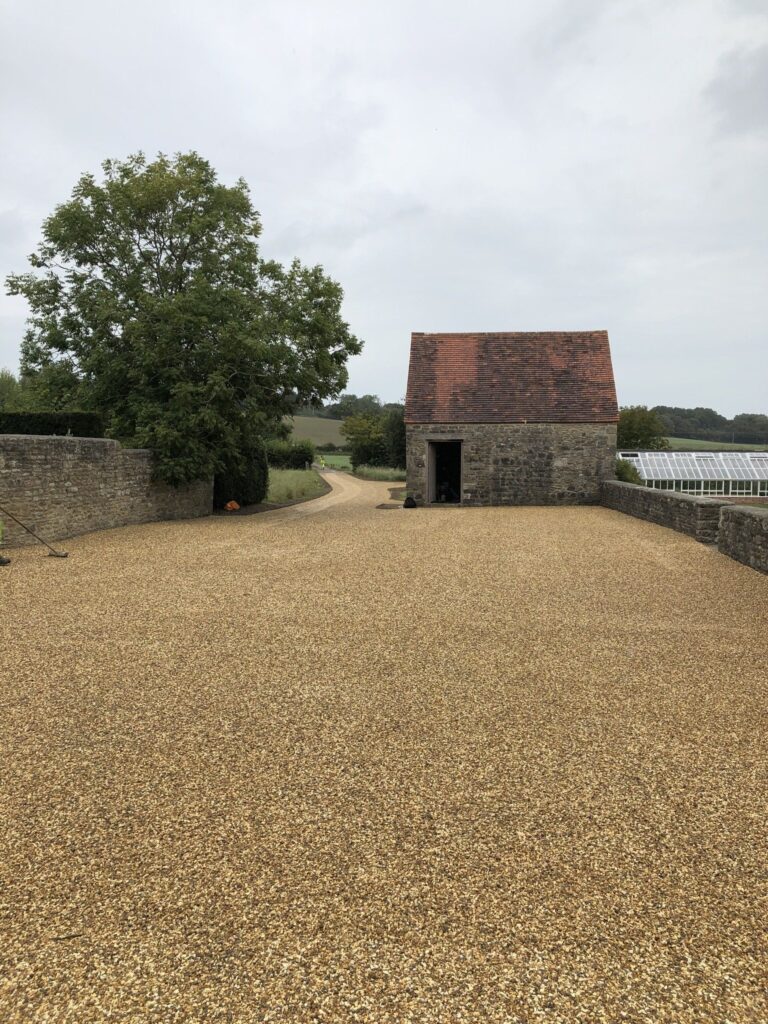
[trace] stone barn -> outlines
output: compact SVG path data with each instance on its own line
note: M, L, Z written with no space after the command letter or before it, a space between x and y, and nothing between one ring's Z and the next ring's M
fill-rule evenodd
M420 504L447 503L470 505L538 505L599 503L601 480L614 477L618 411L607 331L577 332L446 334L412 334L406 403L407 491Z

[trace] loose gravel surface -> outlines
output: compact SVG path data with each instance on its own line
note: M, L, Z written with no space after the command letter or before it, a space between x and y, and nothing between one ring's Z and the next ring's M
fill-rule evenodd
M7 1022L446 1022L648 1022L652 1024L756 1024L766 1020L766 680L768 676L768 578L670 531L601 508L382 510L388 486L334 476L335 492L304 506L259 516L126 528L69 540L66 562L26 548L0 574L0 1021Z

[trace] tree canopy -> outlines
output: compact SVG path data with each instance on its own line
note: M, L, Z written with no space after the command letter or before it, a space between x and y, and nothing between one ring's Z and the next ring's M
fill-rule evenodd
M405 468L406 451L406 437L403 407L393 403L391 407L385 407L385 411L352 415L344 420L341 431L350 445L352 463L355 468L360 465L383 466L398 468Z
M690 409L678 407L656 406L652 411L658 415L664 424L668 435L707 441L732 442L751 444L768 444L768 415L755 413L742 413L728 419L712 409L700 407Z
M665 425L656 413L644 406L637 405L622 408L619 415L617 444L619 449L635 448L651 450L665 449L669 446L666 436Z
M347 381L346 360L362 348L341 316L342 289L318 267L305 267L296 260L287 267L261 258L257 244L262 225L243 179L232 186L221 185L211 165L194 152L147 161L143 154L103 163L103 180L84 174L67 200L43 224L43 240L30 260L32 271L7 278L9 293L25 295L32 310L22 347L22 376L52 408L95 410L106 416L108 434L154 450L158 477L176 485L232 466L226 464L249 450L253 436L270 431L300 404L317 404L340 393Z
M6 369L0 368L0 412L10 412L19 410L21 405L21 386L15 375L10 371Z

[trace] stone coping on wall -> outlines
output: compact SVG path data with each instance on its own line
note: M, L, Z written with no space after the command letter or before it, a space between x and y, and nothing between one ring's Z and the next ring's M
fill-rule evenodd
M728 506L727 502L714 498L695 496L673 491L662 491L635 484L614 480L606 480L602 486L602 503L608 507L686 534L703 543L713 544L717 542L721 509Z

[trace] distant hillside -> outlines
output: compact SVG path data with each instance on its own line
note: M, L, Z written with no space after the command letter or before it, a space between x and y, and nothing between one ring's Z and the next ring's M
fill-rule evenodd
M296 439L307 439L318 445L331 443L338 446L344 446L346 442L340 431L342 421L322 417L308 416L297 416L292 418L292 437Z
M746 444L712 441L707 441L689 438L671 436L667 438L671 450L686 451L719 451L724 450L759 451L766 450L766 446L759 444Z

